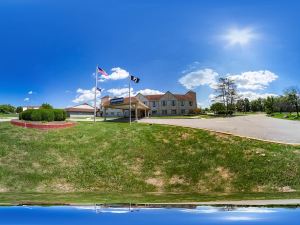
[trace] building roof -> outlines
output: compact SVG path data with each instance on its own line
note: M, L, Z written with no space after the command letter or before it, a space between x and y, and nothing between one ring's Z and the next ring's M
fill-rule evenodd
M82 103L84 104L80 104L72 107L66 108L64 109L68 112L94 112L94 107L87 103Z
M194 100L194 96L195 92L191 91L189 91L185 94L174 94L170 92L168 93L170 93L178 100L186 100L190 101ZM146 98L150 101L156 101L161 99L165 94L148 95L144 95L140 94Z
M143 108L148 109L149 107L147 106L137 98L135 97L130 97L130 100L129 98L129 97L125 97L123 102L119 104L113 104L113 106L110 102L111 99L106 98L108 99L104 101L102 101L102 106L106 108L112 107L117 108L119 107L117 106L125 106L129 105L129 103L131 98L131 104L133 105L137 104L139 108Z

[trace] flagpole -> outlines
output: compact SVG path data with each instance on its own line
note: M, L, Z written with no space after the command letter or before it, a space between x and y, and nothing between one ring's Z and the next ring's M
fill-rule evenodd
M130 126L131 124L131 85L130 87L131 78L129 74L129 116Z
M96 109L97 108L96 105L97 90L98 80L98 73L97 75L98 71L98 65L96 66L95 79L95 86L94 101L94 124L96 121L96 112L97 114Z

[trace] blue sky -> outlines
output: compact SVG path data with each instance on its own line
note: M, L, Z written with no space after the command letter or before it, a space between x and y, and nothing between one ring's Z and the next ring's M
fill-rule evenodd
M295 1L275 1L269 0L261 1L203 1L183 0L179 1L155 0L83 1L51 0L0 0L0 104L7 103L15 105L38 105L45 101L57 107L64 107L76 104L82 101L90 101L94 84L93 73L97 63L110 74L115 67L115 77L99 84L104 90L103 95L123 95L128 83L127 79L121 79L126 73L140 77L141 83L133 85L133 92L154 93L169 91L184 94L189 88L197 92L197 99L201 106L209 105L209 99L214 92L213 86L218 76L230 76L236 80L241 95L252 98L274 94L280 94L285 87L300 84L299 66L300 58L300 4Z

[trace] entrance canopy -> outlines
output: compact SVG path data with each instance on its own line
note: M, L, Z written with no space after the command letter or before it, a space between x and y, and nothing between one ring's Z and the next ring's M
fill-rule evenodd
M136 97L132 97L129 99L129 97L124 97L126 98L116 98L110 99L108 98L102 99L102 106L104 111L104 115L106 118L106 109L110 108L113 109L129 110L130 108L130 99L131 99L131 110L135 112L135 116L137 120L139 118L137 117L148 116L149 116L150 108L138 99Z

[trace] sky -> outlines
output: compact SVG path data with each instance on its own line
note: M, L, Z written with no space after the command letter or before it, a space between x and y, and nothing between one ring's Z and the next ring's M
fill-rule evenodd
M99 77L99 86L103 92L97 94L98 99L106 95L119 97L128 94L128 75L140 77L140 82L136 84L132 83L132 93L156 94L168 91L185 94L189 89L197 92L197 102L202 107L208 106L215 92L214 87L219 77L229 77L235 80L241 97L253 99L270 95L280 95L285 88L300 84L299 64L300 60L300 1L268 0L237 1L197 0L112 0L108 1L96 0L0 0L0 104L25 105L39 105L46 102L60 108L93 101L95 81L94 75L97 64L110 75L106 77Z

